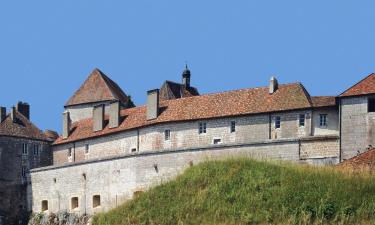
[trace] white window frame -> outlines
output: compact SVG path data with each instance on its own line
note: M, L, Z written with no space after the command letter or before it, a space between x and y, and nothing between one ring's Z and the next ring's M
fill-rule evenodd
M319 121L320 128L321 127L327 127L328 125L328 115L326 114L320 114Z
M164 132L164 140L166 141L170 141L171 139L171 130L169 129L165 129Z
M23 143L22 146L22 155L28 155L28 144L27 143Z
M298 123L299 123L299 127L305 127L306 123L306 114L299 114L299 118Z
M275 120L274 125L275 129L280 129L281 127L281 116L275 116Z

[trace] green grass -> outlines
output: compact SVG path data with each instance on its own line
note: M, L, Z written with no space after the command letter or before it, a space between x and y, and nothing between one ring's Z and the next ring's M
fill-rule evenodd
M320 168L283 163L269 162L263 162L242 159L238 160L231 160L206 162L190 168L183 174L172 181L154 188L119 207L107 213L96 215L93 220L93 225L155 224L278 224L375 224L375 177L370 175L352 175L337 171L333 168Z

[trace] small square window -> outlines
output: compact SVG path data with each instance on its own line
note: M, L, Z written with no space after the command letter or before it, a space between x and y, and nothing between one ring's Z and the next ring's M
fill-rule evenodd
M230 132L233 133L236 131L236 122L235 121L231 121Z
M300 114L299 117L299 125L300 127L304 127L305 125L305 114Z
M200 122L199 125L199 134L207 133L206 132L206 122Z
M72 210L77 209L78 209L79 206L78 197L75 197L71 198L71 208Z
M168 129L164 131L165 142L166 141L170 140L170 130Z
M375 112L375 98L369 98L368 101L368 112Z
M89 144L85 144L85 154L88 154L89 152Z
M281 117L280 116L276 116L275 119L275 129L281 128Z
M93 208L95 208L101 206L101 200L100 195L94 195L93 198Z
M131 151L132 153L137 151L137 148L132 148Z
M327 114L320 114L320 125L321 127L326 126L327 126Z
M25 143L23 143L22 146L22 155L28 155L28 145Z

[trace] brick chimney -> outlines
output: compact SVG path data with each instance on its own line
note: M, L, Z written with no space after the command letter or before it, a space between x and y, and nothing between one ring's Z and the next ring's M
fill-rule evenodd
M6 117L6 107L0 107L0 122L1 124L2 120L3 122Z
M147 120L150 120L155 119L158 117L159 109L159 89L155 89L153 90L149 90L147 93Z
M19 101L16 106L16 110L24 116L29 120L30 120L30 105L28 103Z
M278 88L278 82L276 78L272 76L270 80L269 89L269 94L272 94L276 92Z
M99 104L101 105L94 106L93 109L93 130L94 132L98 131L103 130L104 126L104 115L105 105L103 104Z
M71 125L70 112L64 112L63 115L63 130L62 134L64 140L65 139L69 137Z
M120 118L120 104L118 100L111 102L109 108L109 128L115 128L119 126Z

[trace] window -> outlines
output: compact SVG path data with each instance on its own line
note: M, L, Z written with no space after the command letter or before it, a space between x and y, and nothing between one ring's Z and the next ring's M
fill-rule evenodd
M375 98L369 98L368 101L368 112L375 112Z
M236 131L236 122L235 121L231 121L230 132L233 133Z
M327 114L320 114L320 126L327 126Z
M277 129L281 127L281 117L280 116L276 116L275 119L275 129Z
M26 176L27 171L27 167L26 166L22 166L22 177L25 178Z
M34 152L33 150L34 156L40 155L39 154L39 145L35 144L37 145L34 145Z
M138 150L136 148L132 148L131 151L132 152L136 152Z
M85 154L88 154L89 152L89 144L85 144Z
M170 140L170 130L168 129L164 131L164 133L165 141Z
M78 209L79 206L78 201L78 197L74 197L72 198L71 199L71 208L72 210L77 209Z
M221 144L221 138L214 138L213 140L213 144L217 145L215 144Z
M22 154L24 155L28 155L28 145L25 143L23 143L22 146Z
M48 210L48 201L47 200L43 200L42 203L41 211L44 212Z
M93 198L93 208L95 208L101 206L101 202L100 195L94 195Z
M305 114L300 114L299 117L299 125L300 127L304 127L305 125Z
M199 125L199 134L207 133L206 132L206 123L204 122L200 122Z
M68 148L68 157L72 157L72 148Z

